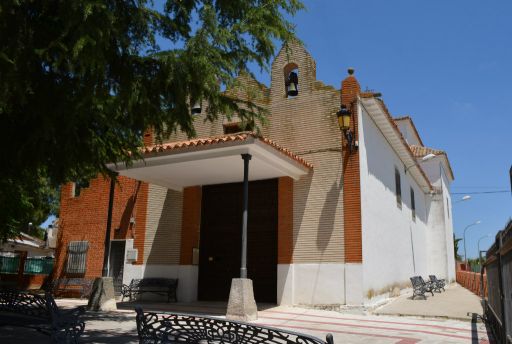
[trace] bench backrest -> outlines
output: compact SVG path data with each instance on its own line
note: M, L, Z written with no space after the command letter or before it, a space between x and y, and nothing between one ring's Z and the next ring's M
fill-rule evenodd
M410 278L413 288L421 287L423 284L420 280L418 276L414 276Z
M438 281L435 275L429 275L429 279L433 282L437 282Z
M160 314L149 312L143 312L142 308L136 307L136 315L137 327L140 343L200 343L204 344L217 343L234 343L238 344L245 343L256 344L260 343L277 344L291 343L312 344L333 344L332 335L328 334L325 341L315 337L290 331L264 326L259 326L247 323L196 315L175 313Z
M10 290L12 291L0 291L0 311L8 312L12 312L38 318L46 318L51 319L53 310L52 307L48 303L46 298L42 296L18 291Z
M143 278L141 279L132 279L131 283L130 284L131 287L139 288L148 287L166 287L168 288L176 285L177 283L177 279L161 278Z

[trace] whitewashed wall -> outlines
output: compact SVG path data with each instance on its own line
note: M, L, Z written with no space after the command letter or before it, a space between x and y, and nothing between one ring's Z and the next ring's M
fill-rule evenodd
M421 145L421 144L409 120L401 120L395 122L397 125L404 138L409 145Z
M428 211L428 225L429 229L427 239L428 263L428 268L429 274L434 274L438 277L450 280L455 280L455 266L453 236L453 212L450 193L449 191L451 181L444 166L443 160L444 156L439 156L429 161L422 162L421 165L428 177L439 192L433 195L429 204Z
M360 140L359 144L360 158L363 258L363 296L367 297L371 293L378 294L388 291L391 287L408 282L412 275L427 275L426 228L427 219L426 202L426 197L417 184L409 175L404 173L404 165L368 114L361 107L359 120ZM397 206L395 191L395 166L401 173L402 207ZM410 187L414 188L416 209L416 220L412 221L410 193Z

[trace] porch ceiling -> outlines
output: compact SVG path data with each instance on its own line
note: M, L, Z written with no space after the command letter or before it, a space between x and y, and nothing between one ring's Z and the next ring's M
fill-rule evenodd
M135 161L129 166L122 164L110 164L109 168L124 176L176 190L180 190L188 186L230 183L243 181L243 161L240 154L250 154L252 158L249 165L249 180L260 180L288 176L294 179L298 179L309 172L313 166L272 141L252 133L241 133L213 138L191 140L154 146L145 149L143 159Z

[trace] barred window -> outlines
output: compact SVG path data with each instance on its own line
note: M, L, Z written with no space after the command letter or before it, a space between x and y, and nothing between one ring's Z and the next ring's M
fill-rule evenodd
M67 259L66 272L72 274L81 274L85 273L86 269L86 263L88 247L88 241L71 241L68 245L68 255Z

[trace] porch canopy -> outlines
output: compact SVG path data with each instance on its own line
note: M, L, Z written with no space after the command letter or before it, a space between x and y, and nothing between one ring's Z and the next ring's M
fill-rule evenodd
M144 148L143 159L135 161L130 165L120 164L110 164L109 168L123 176L158 185L171 189L180 191L185 187L192 186L240 182L244 181L242 154L247 154L251 156L248 180L260 180L288 176L296 180L313 168L311 164L271 140L251 132L240 133L202 139L197 139L168 143Z

